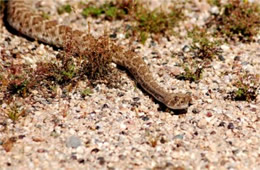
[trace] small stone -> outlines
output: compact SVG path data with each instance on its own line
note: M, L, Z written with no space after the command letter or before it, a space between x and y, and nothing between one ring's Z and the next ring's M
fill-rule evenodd
M204 119L201 119L198 123L198 127L202 129L204 129L206 127L207 123L208 122Z
M105 103L102 107L102 109L108 108L110 107L106 104Z
M161 143L163 144L167 142L167 141L163 136L160 140Z
M212 117L212 113L211 112L207 112L206 116L207 114L207 117Z
M150 45L153 47L157 45L155 41L151 41Z
M216 133L216 131L211 131L210 133L211 135L215 135Z
M219 14L219 8L217 6L213 6L210 10L211 13L214 14Z
M237 148L236 150L232 150L232 152L235 156L236 155L240 152L239 151Z
M182 49L183 52L189 52L190 50L189 46L187 45L185 45Z
M229 129L234 129L235 128L233 123L229 123L227 127Z
M132 26L128 24L125 26L126 31L128 31L132 29Z
M231 48L227 45L225 44L224 43L221 47L222 50L226 51L230 49Z
M81 146L81 141L79 137L75 136L70 136L67 140L66 142L66 146L69 147L76 148L80 146Z
M24 135L19 135L18 138L20 139L22 139L26 136Z
M184 136L183 134L179 134L175 136L174 135L173 139L178 139L182 140Z
M95 148L91 150L91 153L95 153L99 152L99 149L97 148Z
M140 98L139 97L135 97L132 99L136 102L140 100Z
M197 114L201 111L200 110L196 108L195 107L192 111L192 113Z
M5 41L10 42L11 40L8 36L7 38L6 36Z
M241 65L245 65L243 66L250 64L249 62L245 61L244 60L241 64Z
M84 159L80 159L77 161L81 164L84 164L85 162L85 160Z
M115 33L112 34L111 33L109 37L112 38L116 38L117 36L117 34Z
M149 117L147 116L140 116L140 118L144 121L148 121L149 119Z
M37 149L37 152L40 153L46 153L48 151L45 149Z
M121 97L125 95L124 93L120 92L116 95L119 97Z
M217 126L220 127L224 127L225 126L225 122L219 122L221 123Z
M234 61L240 61L241 59L241 57L239 56L235 56Z
M73 160L77 160L77 156L76 155L72 155L71 158Z
M98 160L100 165L104 165L105 164L105 160L104 157L99 157L97 158Z
M225 59L223 55L218 55L218 59L221 61L225 61Z

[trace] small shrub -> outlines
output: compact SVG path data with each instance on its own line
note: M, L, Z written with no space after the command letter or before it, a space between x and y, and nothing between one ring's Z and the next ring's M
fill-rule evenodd
M82 97L89 96L94 92L89 88L84 89L81 93Z
M245 41L252 41L254 36L255 36L259 33L260 27L260 6L256 3L251 3L247 1L235 0L230 0L227 4L223 4L219 5L221 0L217 0L221 12L219 14L212 16L207 25L210 26L215 25L217 33L227 39Z
M71 13L72 9L71 5L67 4L65 5L64 5L60 7L59 7L57 11L58 11L58 15L59 13L60 15L66 12L67 13Z
M138 1L136 0L115 0L105 4L98 7L92 4L88 4L86 8L83 9L82 15L86 17L90 16L97 17L104 16L104 18L110 20L121 19L125 19L131 21L134 29L128 31L127 33L128 37L130 35L129 31L132 31L131 35L138 35L139 37L138 39L144 44L149 34L164 34L173 33L172 28L177 25L178 22L182 19L184 19L184 15L181 8L177 8L174 4L169 14L161 9L150 10Z
M171 29L178 24L175 24L180 21L180 20L184 18L184 14L182 13L182 9L180 8L175 7L171 7L171 12L169 13L166 12L161 9L156 9L152 11L149 10L143 6L139 6L134 17L135 21L136 19L137 24L135 29L141 32L144 32L158 34L164 34Z
M17 65L12 64L4 69L1 76L0 82L1 88L1 92L5 93L5 97L9 98L9 97L13 95L17 95L22 97L26 97L28 94L30 87L30 86L34 85L30 82L30 79L32 71L30 68L25 65L19 64L15 64Z
M90 16L94 17L98 17L104 14L105 18L105 19L110 20L120 19L124 18L127 13L123 6L122 5L121 1L116 1L114 2L110 1L112 2L108 2L98 7L99 6L95 6L92 4L88 4L86 8L83 9L82 15L86 17Z
M43 18L47 20L50 19L50 15L44 12L43 11L42 16Z
M213 6L217 6L220 7L221 5L221 4L220 0L207 0L208 3Z
M195 57L202 59L207 59L211 60L217 56L221 54L221 50L218 46L222 43L220 41L212 40L208 39L213 36L206 32L206 29L195 27L188 35L191 39L192 37L191 51Z
M258 94L259 96L258 91L260 86L258 82L260 81L259 77L253 75L245 74L239 78L239 80L234 83L234 85L237 89L229 93L229 97L233 100L244 101L249 101L247 102L254 101L256 98Z
M6 113L6 117L8 117L10 119L14 122L16 122L20 117L25 115L25 109L22 109L22 107L19 107L19 106L15 104L11 104L8 109L7 108L5 115Z
M180 80L188 80L190 82L198 82L202 77L203 69L204 69L203 67L195 66L194 65L190 67L186 65L187 66L183 66L184 68L184 73L181 74L175 77ZM190 69L196 67L195 71L192 71L195 69Z

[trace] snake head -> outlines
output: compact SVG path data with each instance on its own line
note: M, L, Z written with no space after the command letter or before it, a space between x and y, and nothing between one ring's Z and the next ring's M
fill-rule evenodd
M175 110L184 110L188 108L192 100L191 97L191 93L185 93L187 94L180 93L176 93L178 94L171 94L166 97L165 100L164 104L169 108Z

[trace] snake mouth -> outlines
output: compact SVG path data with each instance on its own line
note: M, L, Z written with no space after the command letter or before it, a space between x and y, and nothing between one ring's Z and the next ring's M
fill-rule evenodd
M168 108L174 111L179 110L187 110L188 108L191 104L190 103L180 106L175 106L173 107L165 105L168 107Z

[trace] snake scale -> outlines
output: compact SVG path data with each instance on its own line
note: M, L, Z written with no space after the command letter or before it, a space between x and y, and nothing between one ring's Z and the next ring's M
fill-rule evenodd
M33 39L61 48L65 48L65 42L67 37L70 36L76 43L78 47L76 53L79 54L83 54L88 47L90 42L97 41L97 39L85 32L74 29L68 26L59 24L56 20L48 20L38 13L32 7L32 3L30 3L30 0L9 0L7 3L7 20L8 24L19 32ZM165 105L169 108L175 110L183 109L187 109L191 101L191 96L188 92L187 94L181 93L170 93L165 90L156 82L151 73L147 65L139 55L135 52L123 47L115 45L114 43L109 43L112 49L122 49L113 51L112 56L112 62L123 67L129 71L132 75L137 83L149 94L155 98L156 100ZM113 48L116 46L118 48Z

